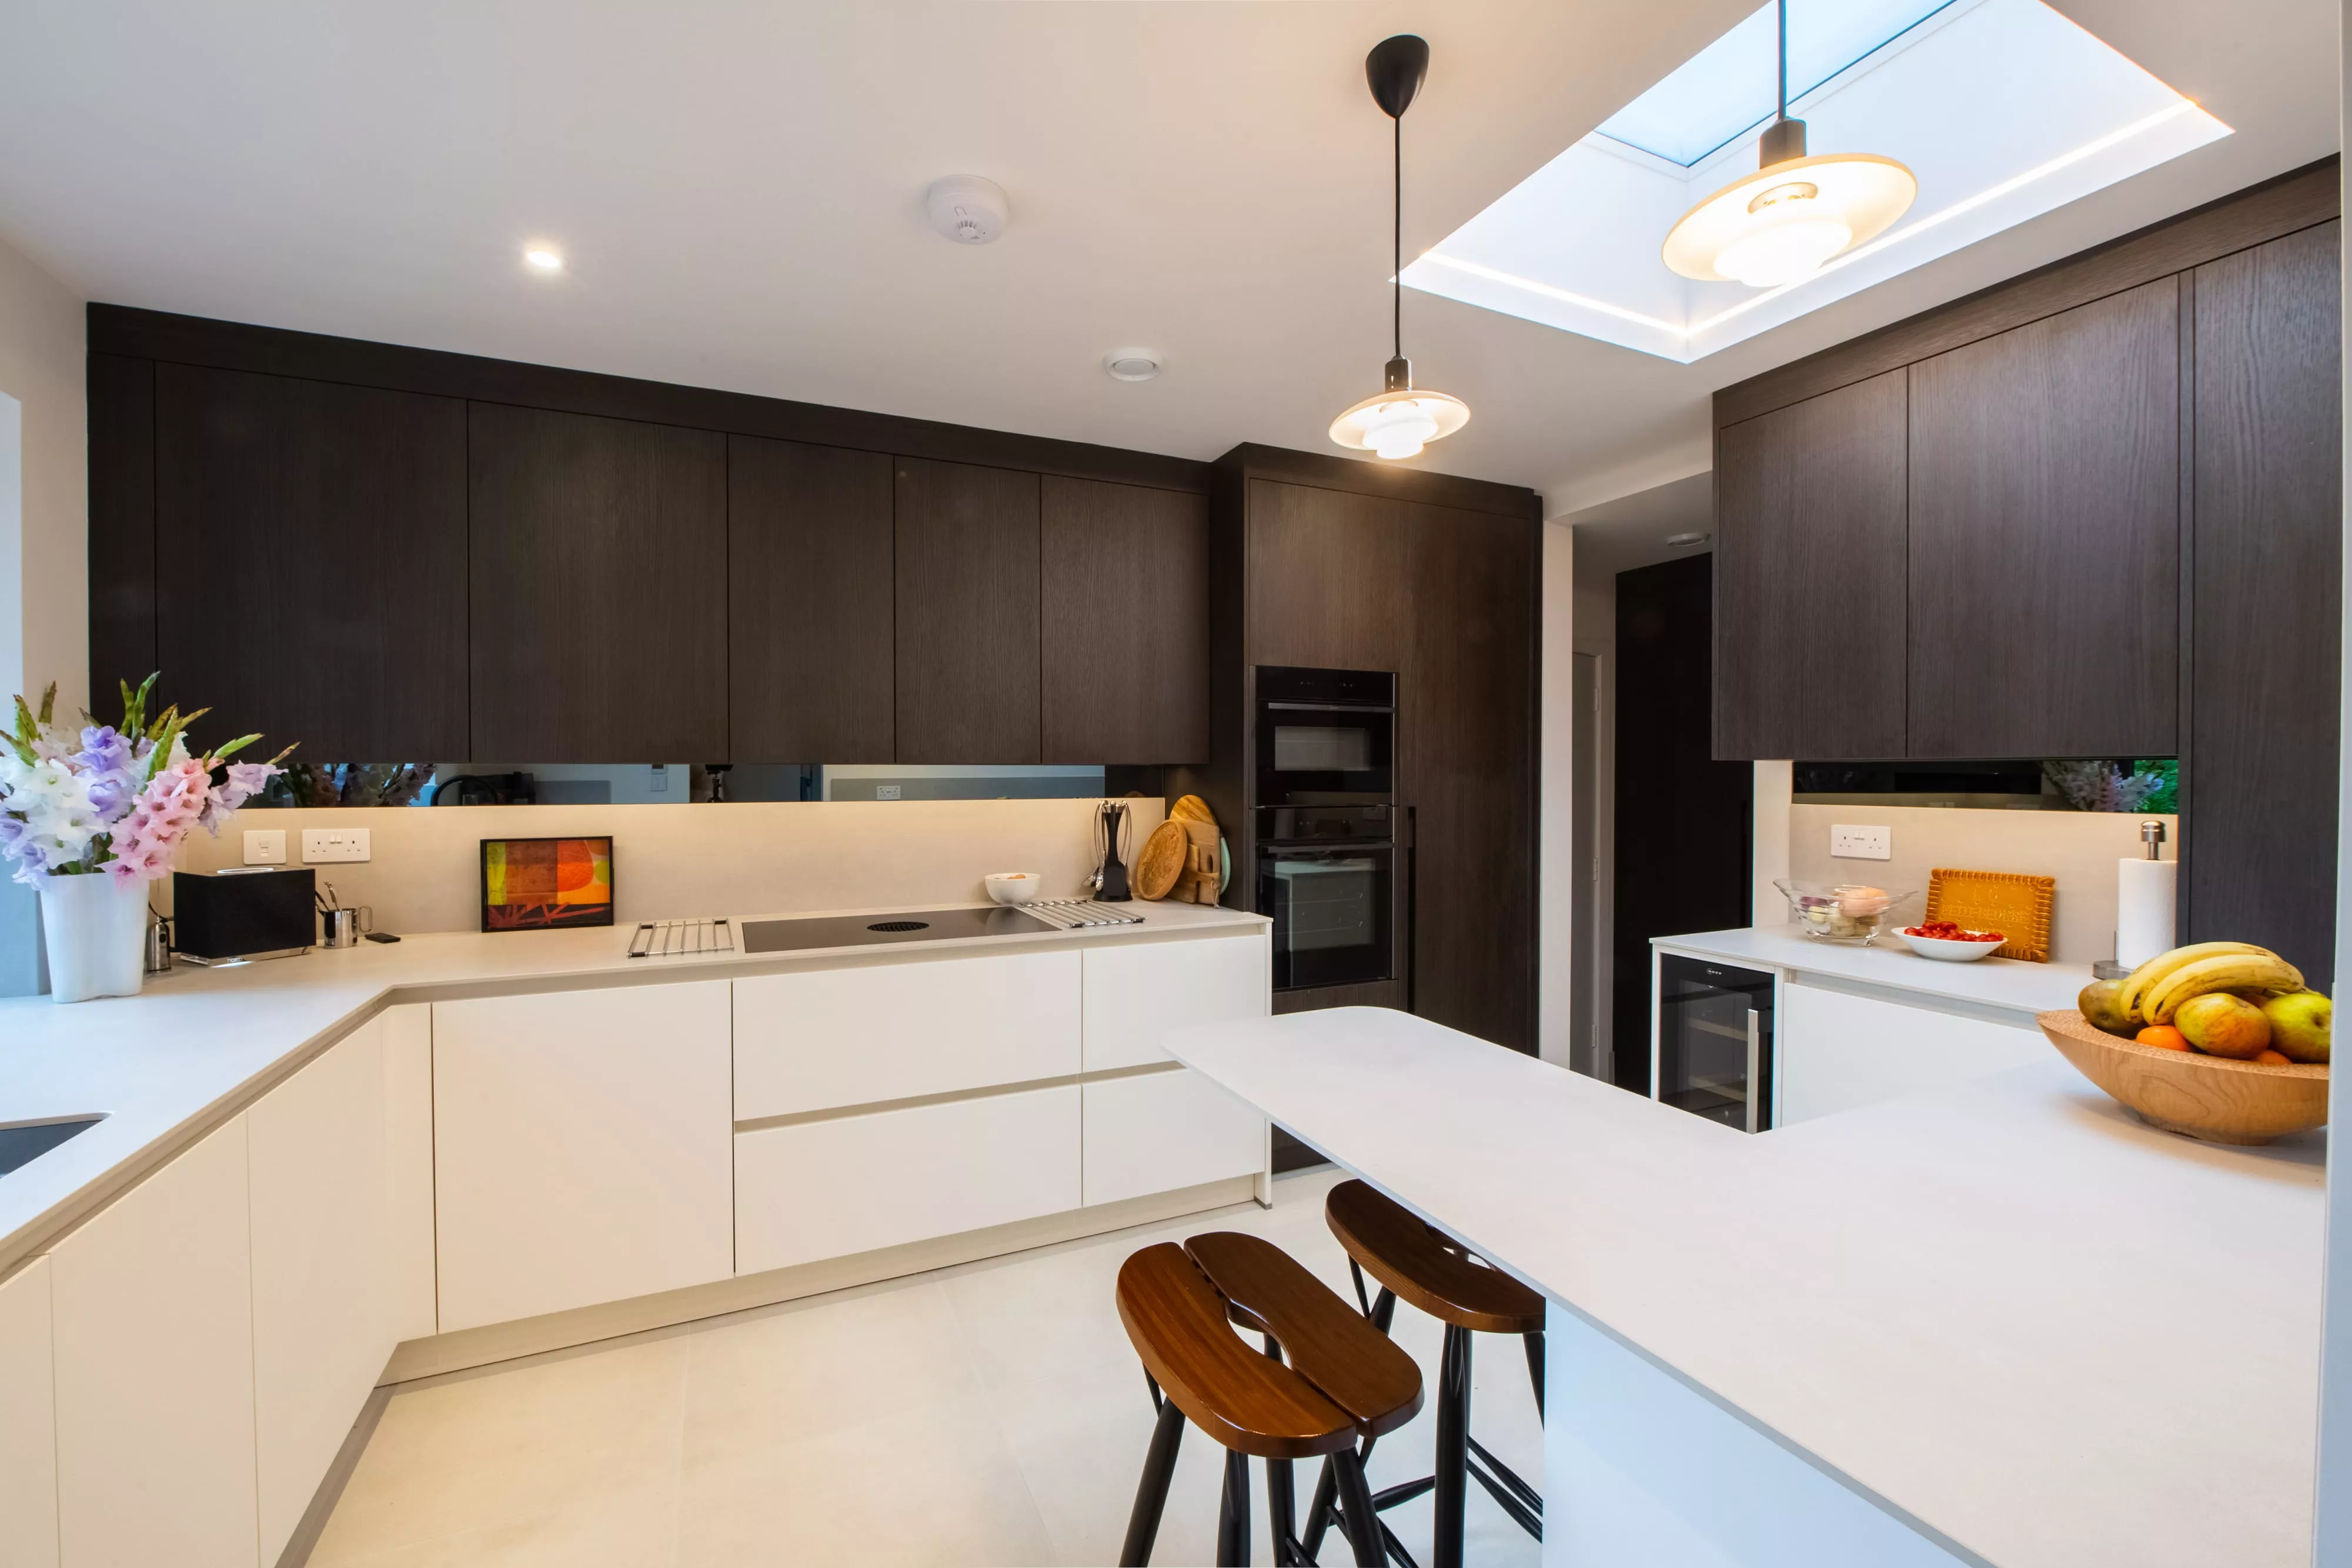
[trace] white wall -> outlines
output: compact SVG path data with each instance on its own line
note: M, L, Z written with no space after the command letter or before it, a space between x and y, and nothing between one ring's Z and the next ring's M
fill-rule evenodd
M240 863L245 829L285 829L289 863L299 864L302 827L362 827L371 830L372 861L314 867L346 904L372 904L378 928L400 934L477 930L479 919L479 843L486 837L613 836L616 917L620 921L963 904L985 898L980 879L992 872L1027 871L1042 877L1044 897L1075 897L1097 860L1093 847L1095 800L1016 800L283 810L250 809L232 816L216 840L194 833L182 852L182 869L202 871ZM1162 801L1130 800L1133 852L1165 816ZM159 892L159 907L168 908L168 885Z
M83 301L14 249L0 243L0 702L19 692L37 701L38 688L56 679L60 712L74 713L87 703L86 439ZM41 988L33 895L0 875L0 996L28 994Z
M2313 1560L2317 1568L2337 1568L2352 1562L2352 1158L2337 1159L2335 1145L2352 1113L2352 1091L2337 1094L2331 1080L2320 1413L2315 1502L2317 1520ZM2344 852L2352 845L2352 656L2347 656L2341 692L2336 974L2352 976L2352 856ZM2343 12L2341 98L2352 99L2352 2ZM2344 407L2352 411L2352 331L2347 329ZM2352 444L2347 444L2345 493L2352 497ZM2352 277L2347 280L2344 319L2352 329ZM2352 585L2352 538L2343 552L2347 583Z
M1540 801L1538 896L1538 1056L1562 1066L1570 1064L1571 979L1575 945L1589 935L1575 930L1573 893L1577 870L1573 850L1574 786L1573 699L1575 594L1573 531L1565 522L1549 522L1542 528Z
M2086 965L2114 956L2118 860L2145 855L2137 827L2148 814L1799 804L1790 807L1788 852L1789 874L1800 881L1872 883L1893 891L1927 891L1929 872L1938 867L2050 875L2057 880L2053 915L2053 961ZM1891 861L1834 859L1829 853L1832 824L1885 825L1892 831ZM1785 904L1759 903L1756 917L1759 925L1786 917ZM2179 840L2178 818L2166 816L2168 857ZM1924 910L1924 897L1901 910L1907 925Z

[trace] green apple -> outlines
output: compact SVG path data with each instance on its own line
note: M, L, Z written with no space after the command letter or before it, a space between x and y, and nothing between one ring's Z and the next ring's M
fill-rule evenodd
M2296 1062L2326 1064L2329 1061L2332 1029L2332 1004L2328 996L2307 990L2279 995L2264 1002L2262 1010L2272 1025L2272 1046Z

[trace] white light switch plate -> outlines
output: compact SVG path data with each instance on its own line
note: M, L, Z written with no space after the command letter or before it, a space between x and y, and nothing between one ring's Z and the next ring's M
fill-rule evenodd
M243 834L244 852L243 862L247 865L284 864L287 858L286 832L283 829L274 830L247 830Z
M307 863L364 862L371 860L371 831L366 829L305 829L302 835L303 860Z
M1882 826L1832 824L1831 831L1831 852L1833 857L1885 860L1891 859L1891 827Z

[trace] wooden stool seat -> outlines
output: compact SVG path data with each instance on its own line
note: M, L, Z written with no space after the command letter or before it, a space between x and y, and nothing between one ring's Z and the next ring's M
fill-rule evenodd
M1246 1344L1230 1327L1226 1302L1185 1249L1171 1242L1139 1249L1124 1263L1116 1284L1118 1311L1145 1368L1171 1401L1195 1425L1230 1451L1271 1458L1312 1458L1350 1448L1357 1437L1357 1419L1297 1372Z
M1364 1183L1351 1180L1333 1187L1327 1198L1327 1222L1354 1260L1402 1301L1450 1325L1475 1332L1524 1334L1542 1332L1545 1324L1545 1302L1542 1295L1505 1272L1475 1259L1462 1244Z
M1423 1407L1423 1387L1420 1369L1412 1357L1282 1249L1253 1235L1218 1231L1191 1238L1183 1249L1224 1300L1233 1322L1272 1338L1290 1366L1324 1397L1353 1416L1358 1435L1374 1438L1407 1424Z
M1250 1544L1248 1456L1265 1461L1276 1563L1286 1567L1314 1562L1296 1538L1292 1460L1320 1457L1325 1460L1317 1518L1337 1517L1360 1568L1380 1568L1386 1544L1357 1448L1410 1419L1422 1405L1422 1378L1413 1360L1279 1249L1249 1236L1216 1233L1143 1249L1128 1258L1118 1277L1115 1301L1149 1378L1160 1410L1119 1560L1125 1565L1149 1562L1186 1422L1207 1433L1227 1450L1216 1555L1220 1564L1246 1564ZM1235 1323L1266 1336L1262 1354L1236 1334Z

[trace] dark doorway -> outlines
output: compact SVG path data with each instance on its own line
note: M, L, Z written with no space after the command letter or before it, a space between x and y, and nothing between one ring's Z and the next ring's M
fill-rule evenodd
M1621 572L1616 579L1615 785L1612 1040L1616 1084L1646 1094L1650 1087L1651 938L1749 924L1753 772L1749 763L1715 761L1711 756L1712 559L1703 555Z

